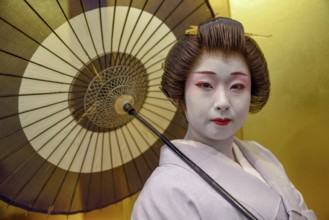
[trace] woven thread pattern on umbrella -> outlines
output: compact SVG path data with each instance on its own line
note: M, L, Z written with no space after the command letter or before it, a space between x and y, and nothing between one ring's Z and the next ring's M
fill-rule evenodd
M22 1L2 0L0 4L1 21L0 88L0 198L8 203L32 211L54 214L69 214L88 211L107 206L130 196L139 191L158 163L159 152L162 144L151 132L136 120L129 116L116 113L116 101L121 97L133 100L137 111L170 139L182 137L185 131L183 120L159 89L162 72L161 66L167 53L175 41L184 34L189 25L211 18L213 14L206 1L142 0L130 0L98 1L84 0L76 1L54 0L48 1L26 0Z

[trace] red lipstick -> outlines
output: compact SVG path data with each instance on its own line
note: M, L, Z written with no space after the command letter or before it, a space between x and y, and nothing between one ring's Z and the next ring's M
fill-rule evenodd
M218 118L211 120L216 124L222 126L228 125L230 123L231 119L227 118L221 119L222 118Z

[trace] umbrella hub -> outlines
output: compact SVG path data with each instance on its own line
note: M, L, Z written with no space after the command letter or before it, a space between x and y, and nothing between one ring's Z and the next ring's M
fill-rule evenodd
M137 71L128 66L122 65L113 66L106 69L99 73L97 73L90 83L84 97L84 106L85 114L91 122L99 127L114 129L123 125L130 121L132 117L124 112L122 108L122 104L129 103L138 109L140 109L147 93L147 77L144 71Z

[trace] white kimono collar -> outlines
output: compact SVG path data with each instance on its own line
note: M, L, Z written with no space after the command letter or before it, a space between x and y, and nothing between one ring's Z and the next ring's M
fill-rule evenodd
M221 153L209 146L197 142L185 140L175 140L171 142L210 176L217 182L227 191L253 213L261 219L275 219L279 210L281 198L277 191L273 190L256 177L251 175L246 172L236 163ZM194 171L190 168L167 147L165 145L161 150L160 166L167 163L175 164L190 169L192 173ZM259 196L266 198L266 202L259 199L253 199ZM244 154L246 150L241 150L241 142L236 144ZM245 156L252 165L255 160L249 160L248 155ZM261 170L256 167L255 168L262 174ZM267 181L267 176L263 178ZM258 159L257 163L261 163Z

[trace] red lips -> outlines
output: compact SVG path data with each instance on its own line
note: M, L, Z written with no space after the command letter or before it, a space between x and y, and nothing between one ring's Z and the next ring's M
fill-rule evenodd
M228 125L230 123L231 119L227 118L221 119L222 118L218 118L211 120L216 124L222 126Z

